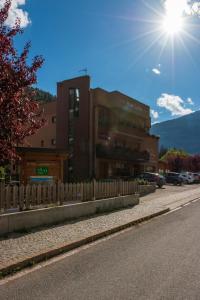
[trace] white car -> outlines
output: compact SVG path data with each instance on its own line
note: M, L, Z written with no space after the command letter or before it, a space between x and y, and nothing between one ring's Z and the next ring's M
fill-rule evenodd
M180 173L180 177L183 179L184 183L185 183L189 184L194 183L195 179L193 174L190 172L182 172L184 173Z

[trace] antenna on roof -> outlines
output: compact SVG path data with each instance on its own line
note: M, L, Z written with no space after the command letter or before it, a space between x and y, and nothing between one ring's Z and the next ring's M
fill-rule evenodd
M87 68L86 68L79 70L79 72L83 72L85 76L86 74L87 76L88 70Z

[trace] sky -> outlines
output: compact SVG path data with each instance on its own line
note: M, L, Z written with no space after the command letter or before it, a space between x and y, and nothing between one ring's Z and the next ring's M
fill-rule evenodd
M24 33L16 39L15 44L20 53L26 41L31 41L30 58L38 54L42 54L46 61L38 74L38 80L37 87L56 95L56 82L86 74L82 70L87 69L87 74L91 76L91 84L93 88L100 87L109 91L118 90L150 106L151 110L152 123L160 122L185 115L200 109L200 85L199 81L200 75L200 6L198 1L182 0L100 0L56 0L13 0L7 23L8 27L14 24L16 17L20 17ZM1 7L5 0L0 0Z

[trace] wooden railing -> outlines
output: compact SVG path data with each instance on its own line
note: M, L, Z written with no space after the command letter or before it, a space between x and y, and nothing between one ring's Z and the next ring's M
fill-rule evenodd
M138 184L133 181L124 181L118 180L109 182L97 181L94 180L90 182L74 183L69 183L63 184L63 183L44 185L28 185L12 186L8 185L0 184L0 213L12 210L20 210L20 211L39 208L44 207L49 207L52 205L61 205L76 202L91 201L96 199L100 199L116 197L120 195L126 195L138 193L139 189Z

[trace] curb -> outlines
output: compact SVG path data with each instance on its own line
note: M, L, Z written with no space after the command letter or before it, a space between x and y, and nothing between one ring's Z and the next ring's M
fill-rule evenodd
M97 240L99 239L115 233L117 232L151 219L166 213L170 211L170 208L166 208L158 212L138 219L127 223L107 230L80 240L67 244L62 245L57 248L52 249L46 252L40 253L34 256L26 258L24 260L2 268L0 268L0 278L11 274L21 270L21 269L32 266L36 264L46 260L52 258L57 255L64 253Z

